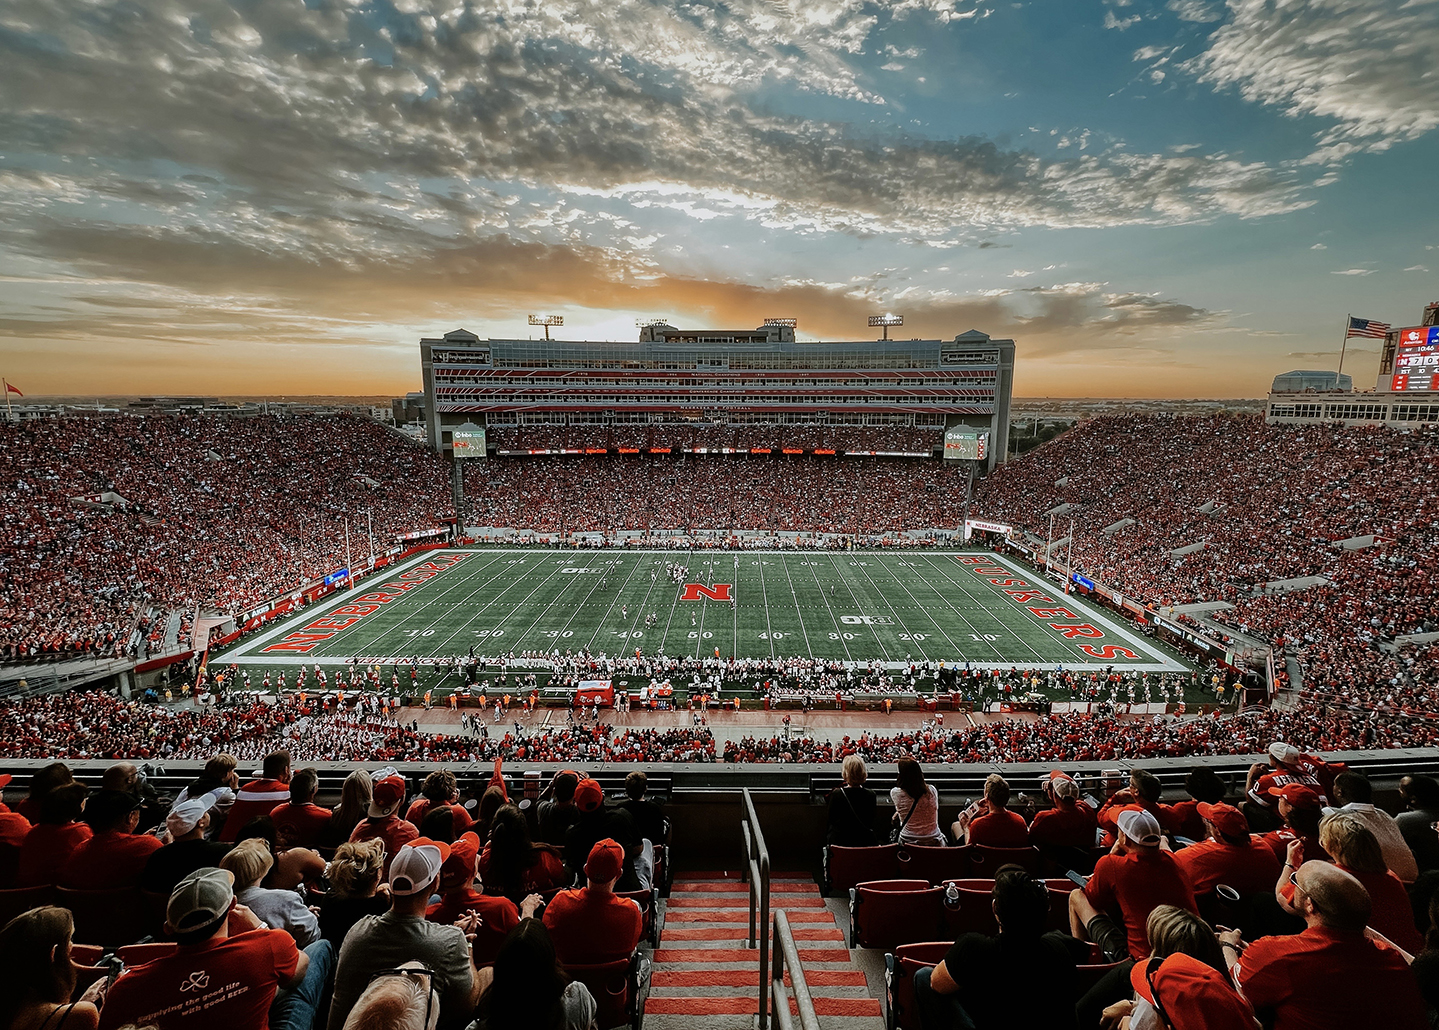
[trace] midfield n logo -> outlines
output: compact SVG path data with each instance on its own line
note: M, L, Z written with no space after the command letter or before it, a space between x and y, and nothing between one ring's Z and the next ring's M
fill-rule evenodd
M686 583L679 600L684 601L699 601L705 598L720 601L728 601L732 599L730 594L731 584L725 583L716 583L711 587L695 583Z

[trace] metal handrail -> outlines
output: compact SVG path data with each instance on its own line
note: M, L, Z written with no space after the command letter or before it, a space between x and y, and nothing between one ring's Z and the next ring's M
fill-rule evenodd
M784 984L784 971L787 962L801 1030L820 1030L820 1026L786 913L782 910L776 910L773 917L774 971L769 986L769 993L772 1000L776 1030L792 1030L793 1025Z
M742 832L744 844L743 875L749 886L749 913L747 947L758 947L760 960L758 1030L768 1030L769 923L771 872L769 855L749 789L742 790L743 809Z

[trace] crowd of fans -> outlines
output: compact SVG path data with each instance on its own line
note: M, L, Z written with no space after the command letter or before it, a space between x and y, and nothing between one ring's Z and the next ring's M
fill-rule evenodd
M929 454L942 443L942 427L883 426L840 426L804 424L727 424L643 425L622 423L606 426L572 425L529 425L513 427L493 427L488 431L487 444L499 450L537 450L638 448L647 453L650 448L668 448L672 453L697 449L747 451L758 447L778 454L787 449Z
M1287 649L1305 666L1305 694L1334 703L1439 712L1439 683L1433 646L1389 648L1395 637L1439 629L1439 576L1430 557L1439 541L1432 487L1439 470L1439 432L1425 426L1403 431L1377 427L1269 426L1255 416L1184 417L1128 414L1092 419L1015 462L1002 466L979 487L973 509L983 517L1015 525L1042 539L1049 535L1048 511L1063 503L1076 506L1055 518L1054 539L1072 534L1075 569L1125 595L1164 606L1215 600L1233 605L1205 617ZM1296 590L1268 589L1270 583L1315 575L1329 582ZM1198 543L1204 548L1176 558L1171 552ZM1104 531L1126 518L1135 523L1106 535Z
M0 656L11 659L71 653L126 654L141 617L153 606L163 611L217 610L231 615L346 565L345 524L349 525L351 555L368 554L371 526L377 551L388 548L400 533L436 526L437 500L448 495L446 470L432 454L368 419L350 415L283 415L246 418L175 416L68 418L0 426L0 519L7 528L0 549ZM107 494L119 495L113 504L97 500Z

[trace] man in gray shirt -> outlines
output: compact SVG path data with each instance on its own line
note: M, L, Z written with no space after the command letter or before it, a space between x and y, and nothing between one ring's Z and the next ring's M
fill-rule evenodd
M479 981L470 946L477 922L473 912L452 925L429 922L424 915L428 899L435 890L442 865L450 854L448 845L420 837L400 849L390 867L391 909L382 915L362 917L348 933L339 952L328 1030L342 1030L345 1020L375 974L417 961L433 973L434 986L440 997L439 1028L461 1027L469 1020L479 996Z

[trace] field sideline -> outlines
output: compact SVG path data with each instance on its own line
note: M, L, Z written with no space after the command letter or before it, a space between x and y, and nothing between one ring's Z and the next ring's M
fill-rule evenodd
M337 665L358 657L370 665L415 656L423 660L463 654L588 649L596 653L714 657L808 656L847 661L929 660L1001 667L1186 671L1192 667L1095 606L1057 590L1014 562L987 552L697 552L606 550L481 549L434 551L400 564L212 657L214 661L263 668L308 664ZM670 579L665 569L673 561L689 567L680 584Z

